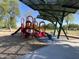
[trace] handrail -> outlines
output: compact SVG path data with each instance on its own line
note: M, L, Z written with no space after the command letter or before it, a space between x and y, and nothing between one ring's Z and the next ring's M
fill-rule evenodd
M45 27L45 22L43 21L42 20L39 24L39 31L41 27L42 22L43 23ZM46 29L44 26L44 33Z
M28 18L32 18L32 22L34 20L32 16L29 16L26 18L28 22L29 21L31 20Z

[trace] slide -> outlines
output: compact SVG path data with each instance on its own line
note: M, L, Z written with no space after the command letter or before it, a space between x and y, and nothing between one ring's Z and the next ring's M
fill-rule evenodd
M53 42L52 35L51 34L44 32L40 32L42 31L32 28L28 28L31 29L32 29L36 31L36 33L37 31L39 35L35 34L34 36L36 37L37 35L38 38L41 37L45 36L46 33L46 36L50 39L48 40L52 40ZM17 29L18 30L13 33L10 35L15 35L17 32L21 30L21 27L20 27ZM30 33L23 31L27 37L28 35L29 37ZM42 35L43 33L43 36Z
M20 27L17 29L18 30L13 33L10 35L14 35L22 28Z

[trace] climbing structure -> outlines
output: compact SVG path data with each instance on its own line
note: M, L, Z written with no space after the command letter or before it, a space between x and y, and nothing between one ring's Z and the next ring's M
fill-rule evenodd
M40 22L38 26L38 22L36 21L36 19L31 16L29 16L26 18L26 22L24 21L24 18L21 18L21 27L16 32L12 33L12 35L16 34L21 29L21 34L22 34L22 36L23 36L25 37L28 38L30 36L34 35L36 37L37 36L37 37L44 37L45 36L45 27L43 27L45 25L45 22L43 21ZM42 27L41 24L44 24ZM43 30L41 31L41 30ZM31 19L30 19L31 18ZM24 22L25 22L25 23Z

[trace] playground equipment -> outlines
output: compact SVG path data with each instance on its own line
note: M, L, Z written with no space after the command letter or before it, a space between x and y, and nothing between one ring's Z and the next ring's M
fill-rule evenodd
M24 34L22 32L24 28L24 18L22 18L21 21L21 34Z
M30 34L32 37L32 34L35 35L39 36L37 37L45 37L45 27L41 26L41 24L44 24L45 26L45 22L43 21L40 22L39 25L39 26L37 25L39 24L35 21L37 20L31 16L28 16L27 19L25 27L23 31L21 32L24 33L25 37L28 37ZM37 28L38 27L39 27L39 33L38 31L37 34L36 33ZM32 20L32 21L29 19L30 17ZM29 33L29 35L26 34ZM34 30L35 28L36 30ZM41 32L41 30L42 30L42 31Z
M41 28L44 33L46 29L45 26L45 22L43 21L42 20L39 24L39 29L41 32ZM43 24L42 26L40 25Z
M23 36L27 37L31 35L31 30L32 22L28 19L31 17L33 21L33 17L32 16L28 16L27 19L26 23L24 27L25 28L20 28L23 30L21 31L23 34ZM22 23L22 22L21 21L21 23Z
M25 27L21 29L23 30L21 31L24 37L26 37L30 36L31 28L30 30L31 22L29 21L27 21Z
M33 27L31 28L38 29L38 23L34 17L34 21L33 19L32 24ZM36 30L33 30L33 34L35 31Z
M21 31L21 35L25 37L26 38L28 38L30 36L38 38L45 38L47 34L47 36L50 40L52 36L44 31L47 29L44 27L45 26L45 22L43 21L40 22L38 27L38 22L36 22L36 21L32 16L28 16L27 18L27 19L26 23L24 25L24 18L21 19L21 27L19 27L19 29L13 33L10 35L12 35L16 34L20 29ZM32 21L29 20L31 19L28 19L30 17L32 17ZM42 27L41 25L42 23L43 25Z
M43 21L42 20L39 24L39 31L41 32L38 32L38 36L41 37L45 37L45 27L43 26L45 26L45 22ZM44 25L41 26L41 24L44 24Z

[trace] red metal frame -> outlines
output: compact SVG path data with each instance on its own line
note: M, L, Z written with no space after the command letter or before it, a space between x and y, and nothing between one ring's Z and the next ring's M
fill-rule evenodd
M32 16L29 16L26 18L28 22L29 21L31 20L28 18L32 18L32 22L34 20Z
M21 33L24 28L24 18L21 18Z
M40 29L42 22L45 26L45 23L46 22L42 21L39 23L39 31ZM44 26L44 33L46 29Z

